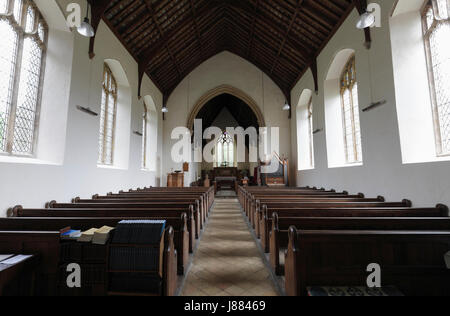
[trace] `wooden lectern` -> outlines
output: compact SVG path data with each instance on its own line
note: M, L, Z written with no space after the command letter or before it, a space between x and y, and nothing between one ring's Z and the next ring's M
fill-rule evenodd
M180 173L182 172L178 173L169 173L167 179L167 187L176 187L180 188L184 187L184 173Z

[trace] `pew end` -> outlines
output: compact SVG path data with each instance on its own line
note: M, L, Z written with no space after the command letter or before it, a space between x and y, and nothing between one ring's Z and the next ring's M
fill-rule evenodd
M279 254L280 250L279 246L280 244L278 238L279 240L279 218L277 213L275 212L272 216L272 227L269 238L270 240L270 264L273 270L273 272L274 270L277 276L282 275L283 271L281 271L280 260Z
M45 205L45 208L48 209L53 208L56 203L57 205L57 201L53 200L49 202L48 201Z
M403 205L405 205L405 207L412 207L412 205L413 205L411 200L405 199L402 200Z
M448 206L443 204L438 204L437 203L436 208L440 210L443 217L450 217L450 211Z
M174 296L176 291L177 283L177 252L174 246L174 230L172 226L169 226L166 231L164 237L164 253L163 264L164 266L163 271L164 287L163 291L165 296Z
M7 217L19 217L19 214L22 209L23 211L23 206L21 205L17 205L12 208L8 209L7 213Z
M81 199L80 197L76 197L72 199L71 202L72 203L79 203Z

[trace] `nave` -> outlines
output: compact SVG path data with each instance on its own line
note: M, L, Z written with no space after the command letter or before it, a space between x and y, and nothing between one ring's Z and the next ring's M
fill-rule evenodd
M182 292L182 296L276 296L279 292L256 244L253 236L249 230L249 226L243 215L240 205L237 198L216 198L211 214L195 255L192 267L187 276Z

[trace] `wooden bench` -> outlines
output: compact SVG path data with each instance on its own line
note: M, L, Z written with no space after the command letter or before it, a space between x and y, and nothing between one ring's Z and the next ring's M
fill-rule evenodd
M324 202L298 201L297 200L291 201L275 201L275 202L263 200L260 202L256 203L255 213L254 214L253 225L255 228L257 236L260 237L261 235L260 227L258 227L258 223L260 223L263 215L264 208L267 208L271 210L276 209L284 209L293 208L298 209L302 208L313 209L326 209L333 208L331 209L346 208L400 208L411 207L412 205L411 201L407 200L403 200L402 202L382 202L381 200L377 202L342 202L332 199ZM271 214L269 216L270 219Z
M199 217L200 229L203 229L203 226L206 220L206 212L202 201L196 198L190 198L166 197L162 196L158 197L148 197L148 196L137 198L123 196L119 197L112 198L106 197L100 197L93 199L82 199L78 197L73 199L72 200L72 204L77 204L81 205L90 204L145 204L150 203L164 206L156 206L158 207L175 207L186 203L194 205L194 210L199 212Z
M128 202L120 203L121 202L108 203L59 203L51 202L46 205L48 209L118 209L125 210L129 209L138 210L149 210L147 211L156 210L176 210L187 213L189 221L193 220L195 224L195 229L189 232L194 234L195 238L198 239L202 228L202 222L199 210L194 208L194 207L191 203L181 202ZM176 216L182 215L180 214Z
M114 198L117 197L154 197L165 196L170 198L173 197L182 197L197 198L203 201L204 208L208 211L211 207L214 200L214 195L210 196L208 193L190 192L183 191L179 192L175 191L131 191L127 192L122 192L117 194L109 193L106 195ZM93 198L99 197L98 195L94 195Z
M116 227L120 221L130 219L129 217L117 217L115 218L107 217L23 217L13 217L9 218L0 218L0 231L59 231L67 227L74 229L85 231L95 227L98 228L105 226ZM181 217L173 218L166 217L166 227L171 226L174 230L174 244L178 254L177 259L178 273L183 275L186 270L189 259L189 233L187 227L187 215L183 213ZM157 217L148 217L140 219L150 220L161 219Z
M445 267L444 255L450 248L450 232L416 231L300 231L292 226L289 231L289 241L285 266L286 292L288 296L305 296L307 286L365 286L369 274L366 270L369 264L374 263L381 265L381 278L383 286L394 286L407 296L430 295L450 295L450 271Z
M277 213L280 218L285 217L445 217L448 212L448 208L443 205L439 205L434 208L343 208L327 209L305 208L268 208L264 205L260 222L261 242L263 248L266 252L269 252L269 231L271 227L269 219L273 217L273 213Z
M60 256L61 241L59 231L51 231L47 232L41 231L0 231L0 253L13 253L39 255L40 263L37 274L36 281L36 295L43 296L55 296L59 294L57 291ZM175 294L177 283L177 256L174 244L174 231L172 227L168 227L165 234L164 243L162 277L164 291L164 295L171 296Z
M346 217L326 217L322 218L318 217L306 218L288 217L278 217L278 213L273 213L273 217L268 224L272 227L270 233L270 260L271 266L278 276L284 273L284 265L279 261L285 257L281 253L288 245L288 232L290 227L293 226L300 230L382 230L411 231L418 230L441 231L450 231L450 217L382 217L378 218L374 217L367 218L367 217L352 218Z
M172 218L181 218L183 215L188 214L187 219L187 227L189 234L189 251L192 253L195 246L195 235L196 229L192 208L184 209L103 209L99 208L73 209L25 209L21 206L16 206L8 211L8 216L12 217L92 217L121 218L121 217L132 218L148 218L148 217L161 219Z
M386 203L384 197L372 198L367 198L355 196L343 196L319 197L312 197L308 196L298 197L277 197L275 198L257 197L249 210L249 219L255 229L255 225L258 221L258 214L263 204L277 205L283 206L288 204L293 205L308 203L321 203L329 205L332 203L338 207L350 203L354 205L363 205L360 207L376 207L377 205L390 207L401 206L411 206L410 202L406 200L401 203Z
M184 188L148 188L133 190L129 190L129 193L140 192L147 192L154 193L152 192L163 193L187 193L185 192L192 193L202 194L206 195L206 199L208 207L208 211L210 209L214 202L215 195L214 192L214 188L210 187L211 188L199 187L188 187ZM126 193L122 191L121 191L121 193Z
M37 295L50 296L56 295L56 288L58 271L59 255L60 231L0 231L0 253L9 254L38 255L40 259L40 263L36 273L35 288Z

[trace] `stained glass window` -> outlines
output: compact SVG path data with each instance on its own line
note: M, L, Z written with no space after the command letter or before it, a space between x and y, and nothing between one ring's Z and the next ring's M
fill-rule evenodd
M354 54L349 60L344 68L341 78L341 98L343 118L343 125L346 161L348 163L358 163L362 162L362 153L361 136L359 114L358 91L358 86L356 78L355 58Z
M435 129L437 154L439 156L450 155L450 39L450 1L446 0L433 0L428 2L423 13L423 25L424 35L429 71L429 77Z
M40 99L40 92L42 87L43 63L45 56L47 29L46 23L32 0L0 0L0 36L2 40L0 44L0 153L29 156L33 154L36 140L36 129L39 111Z
M100 121L99 154L98 163L104 165L113 165L113 153L114 147L117 104L117 83L110 69L106 63L104 66L104 74L102 88L102 97Z
M216 167L234 167L234 141L232 136L225 131L220 137L218 141L216 147L215 160Z

